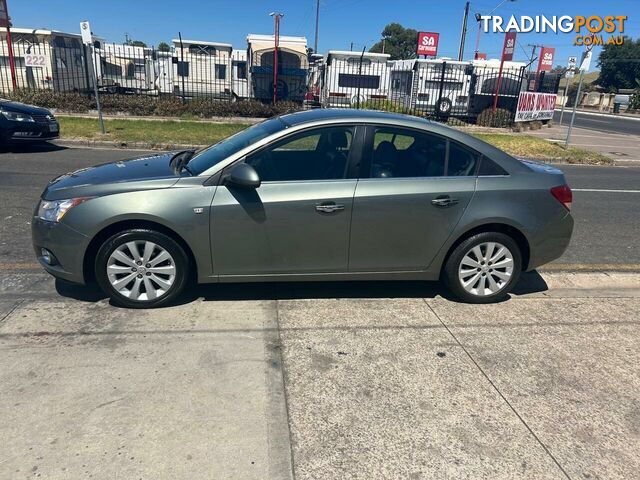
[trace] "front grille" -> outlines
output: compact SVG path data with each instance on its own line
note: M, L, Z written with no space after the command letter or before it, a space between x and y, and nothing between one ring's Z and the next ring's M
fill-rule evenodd
M42 123L47 123L55 120L55 117L52 115L32 115L32 119L33 118L35 122Z

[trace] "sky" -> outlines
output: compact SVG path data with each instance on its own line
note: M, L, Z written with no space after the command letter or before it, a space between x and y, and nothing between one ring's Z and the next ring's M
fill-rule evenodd
M169 43L181 31L183 39L204 40L233 44L235 48L246 48L246 34L251 33L273 33L273 20L269 13L275 11L284 13L280 34L306 36L310 47L314 42L316 0L238 0L234 1L202 0L7 0L9 13L15 27L45 28L69 32L79 32L79 21L89 20L94 34L110 42L125 42L125 34L153 46L162 41ZM349 50L352 42L354 50L368 49L381 38L381 32L386 24L393 22L415 29L440 33L439 56L457 58L465 0L320 0L320 9L318 51L322 53L328 50ZM516 0L503 3L493 14L505 17L512 15L628 15L625 33L633 38L640 38L640 0L616 0L608 2L589 0ZM557 48L554 64L565 64L570 55L580 56L583 48L572 45L574 35L547 33L520 33L518 39L514 60L527 61L531 54L531 43ZM473 13L489 14L502 0L471 0L469 27L465 48L465 59L472 59L478 30ZM480 51L488 54L489 58L499 58L504 35L481 33Z

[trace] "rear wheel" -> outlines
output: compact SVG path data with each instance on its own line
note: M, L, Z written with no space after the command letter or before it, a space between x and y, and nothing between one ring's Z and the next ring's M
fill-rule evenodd
M140 229L132 229L118 233L107 240L99 249L95 265L96 278L99 285L117 304L131 308L151 308L168 304L178 296L187 282L189 265L188 258L181 246L170 237L156 231Z
M521 252L516 242L510 236L497 232L484 232L472 236L458 245L449 257L445 265L443 272L444 281L455 296L466 303L490 303L504 299L517 282L521 272Z

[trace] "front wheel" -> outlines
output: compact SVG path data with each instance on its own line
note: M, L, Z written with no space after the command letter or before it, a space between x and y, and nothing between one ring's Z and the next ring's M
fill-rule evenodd
M466 303L491 303L504 299L517 282L520 275L522 262L520 249L515 241L506 234L495 232L484 232L472 236L457 246L448 259L443 270L444 281L455 296Z
M108 239L99 249L95 264L96 279L101 288L117 304L130 308L149 308L162 306L168 304L178 296L187 282L189 263L188 258L183 249L176 241L164 234L152 230L140 229L131 229L116 234Z

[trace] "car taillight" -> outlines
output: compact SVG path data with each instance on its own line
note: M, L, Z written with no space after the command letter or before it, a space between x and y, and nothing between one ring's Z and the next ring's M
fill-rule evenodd
M572 200L572 191L569 186L565 184L566 185L557 186L550 189L550 193L568 210L572 209L571 208Z

